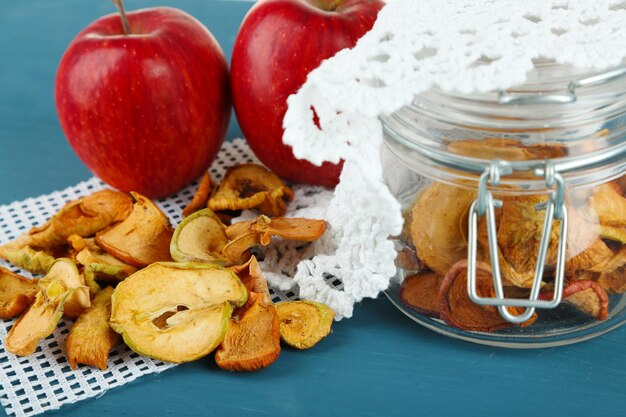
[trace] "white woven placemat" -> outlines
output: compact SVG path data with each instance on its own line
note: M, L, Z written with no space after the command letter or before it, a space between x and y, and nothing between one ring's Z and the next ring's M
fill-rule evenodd
M14 320L0 320L0 401L7 414L18 416L32 416L48 410L58 409L62 405L101 395L109 389L128 383L143 375L161 372L176 365L155 360L136 354L121 343L112 350L109 358L107 371L81 365L76 371L72 371L65 356L64 342L73 322L63 319L51 337L41 341L36 352L28 357L19 357L5 351L4 340ZM0 245L8 242L33 226L42 224L67 202L107 187L99 179L93 178L67 189L9 204L0 207ZM219 180L229 166L249 162L258 162L244 140L239 139L225 143L211 169L212 177ZM193 196L197 184L192 184L169 198L158 201L158 205L169 217L174 226L181 221L181 212ZM296 298L295 292L271 291L274 302ZM28 277L32 275L0 260L0 265Z

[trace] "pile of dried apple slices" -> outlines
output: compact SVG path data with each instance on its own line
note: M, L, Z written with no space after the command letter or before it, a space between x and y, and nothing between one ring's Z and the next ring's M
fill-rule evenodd
M290 301L273 304L269 290L252 248L269 245L273 237L309 242L319 239L326 230L326 221L282 217L294 196L292 190L270 171L258 165L246 164L230 168L219 186L206 173L191 204L184 211L185 219L174 229L165 215L151 200L139 194L104 190L68 203L42 226L34 228L0 248L0 257L27 271L45 276L40 279L28 279L0 267L0 318L18 318L4 340L7 351L22 356L34 353L40 340L51 335L62 317L76 319L65 341L66 354L72 369L83 363L106 370L109 352L121 339L135 352L157 359L178 363L196 360L215 352L215 361L223 370L254 371L268 366L278 358L282 342L297 349L309 349L330 333L335 313L326 305L310 301ZM254 208L261 213L256 220L229 224L237 211Z

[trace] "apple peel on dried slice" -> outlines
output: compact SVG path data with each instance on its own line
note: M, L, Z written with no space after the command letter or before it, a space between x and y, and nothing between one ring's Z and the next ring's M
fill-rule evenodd
M199 210L207 207L208 201L211 193L215 187L215 184L209 172L205 172L205 173L201 179L195 194L194 195L191 202L186 206L182 213L183 217L185 218Z
M38 281L38 291L34 302L19 318L8 333L5 343L7 351L21 356L25 356L34 353L40 340L45 338L53 332L64 313L64 308L69 307L78 310L85 305L85 293L86 287L80 285L80 277L76 267L70 259L60 259L52 265L47 276ZM76 297L72 297L76 291L83 292ZM86 302L89 302L88 289L86 295Z
M299 218L270 218L264 215L260 215L256 220L245 222L236 223L226 228L225 233L231 241L223 248L222 253L227 259L234 260L239 259L246 251L254 246L261 245L268 246L273 235L284 239L310 242L318 239L322 236L326 229L327 223L323 220Z
M55 261L55 257L41 250L36 250L28 246L22 246L11 243L0 247L0 257L10 262L21 269L28 271L34 274L46 274Z
M174 232L167 217L151 200L144 196L135 192L130 192L135 200L131 214L122 222L96 235L96 243L113 256L135 267L144 267L153 263L171 260L169 247L172 236Z
M420 194L412 209L411 237L418 256L431 270L443 276L453 264L467 255L467 242L463 238L467 225L469 208L476 197L476 191L459 187L455 187L441 183L435 183Z
M287 301L276 304L276 307L280 321L280 335L283 342L292 347L298 349L309 349L315 345L330 333L334 317L334 311L324 304L312 301L303 300L299 301Z
M294 197L293 191L276 175L264 167L256 164L241 164L228 169L222 181L209 200L208 207L215 211L248 209L257 208L264 214L274 217L284 215L286 211L286 206Z
M440 318L449 324L462 330L490 332L514 326L515 324L506 321L500 314L495 306L482 306L474 303L469 297L467 289L467 260L461 260L453 265L443 278L439 294L440 308ZM482 262L477 262L476 281L478 295L482 297L494 297L494 292L492 274L489 265ZM522 314L525 310L524 308L508 307L508 311L514 315ZM519 326L525 327L533 323L538 318L536 314Z
M225 232L226 228L214 212L207 208L196 212L187 217L177 226L170 243L170 254L173 259L180 262L212 262L220 264L225 264L230 263L222 254L222 250L228 244L229 240Z
M110 325L117 333L121 334L126 344L137 353L161 360L177 363L189 362L207 355L221 343L225 336L233 309L245 304L248 296L246 288L235 273L218 265L202 263L155 263L135 273L120 283L113 293Z
M586 314L599 320L604 320L608 318L608 296L605 290L597 283L591 280L577 280L565 284L562 295L563 301L573 306ZM547 289L541 291L539 298L543 300L548 300L552 299L554 294L553 290Z
M71 368L75 370L78 363L97 367L103 370L107 370L107 361L110 351L118 342L120 337L119 334L112 330L108 323L111 315L111 297L113 292L113 288L109 286L99 292L95 297L91 306L81 314L73 325L66 339L65 344L66 354Z
M21 276L5 268L0 267L0 318L7 319L15 317L19 315L31 305L35 299L38 289L38 284L37 280L29 279Z

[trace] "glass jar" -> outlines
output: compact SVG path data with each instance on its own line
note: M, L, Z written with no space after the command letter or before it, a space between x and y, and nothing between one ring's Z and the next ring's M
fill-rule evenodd
M402 205L405 222L403 233L395 238L398 273L386 293L392 302L412 319L436 331L475 342L514 347L539 347L573 343L599 335L626 322L626 109L626 69L620 68L604 72L583 71L546 61L537 61L525 84L512 90L465 95L433 91L417 96L411 105L381 119L386 140L381 150L385 182Z

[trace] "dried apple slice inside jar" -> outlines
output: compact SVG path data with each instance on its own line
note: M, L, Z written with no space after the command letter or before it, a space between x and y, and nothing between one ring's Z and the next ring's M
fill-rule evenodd
M330 333L334 316L334 311L324 304L312 301L301 300L303 301L289 301L276 304L276 307L280 321L280 332L281 340L288 345L297 349L307 349L312 347L324 338Z
M177 227L171 240L170 249L170 253L173 259L180 262L196 261L203 262L214 262L222 264L230 263L222 254L223 248L228 244L229 240L225 232L226 228L221 221L211 209L204 209L194 213L182 221Z
M482 306L474 303L469 297L467 289L467 260L460 260L445 275L439 292L440 310L440 317L449 324L463 330L491 332L516 325L507 321L500 315L496 307L490 306ZM490 267L482 262L477 262L477 273L476 282L478 295L482 297L493 297L495 293L493 287L493 280ZM508 307L508 311L515 316L524 313L524 308ZM528 320L521 324L522 328L531 324L536 320L536 314Z
M443 280L443 276L432 272L424 272L409 276L402 283L399 295L401 300L407 305L420 313L433 317L439 317L440 313L439 291Z
M29 307L34 300L38 291L38 280L28 279L12 272L5 268L0 267L0 318L5 319L16 317Z
M111 315L111 298L113 291L113 287L106 287L97 294L94 299L91 306L79 316L77 320L73 325L65 341L66 355L72 369L76 369L79 363L97 367L103 370L107 370L107 360L109 355L109 351L116 345L120 337L116 332L112 330L108 323Z
M214 211L247 209L258 208L262 213L272 217L285 215L286 206L294 197L293 191L276 175L264 167L254 164L243 164L229 168L219 186L209 200L208 207Z
M441 183L435 183L420 194L412 209L411 237L418 257L433 271L443 276L455 262L467 256L467 241L462 237L466 235L469 207L476 197L476 191L448 185Z
M137 353L161 360L177 363L189 362L207 355L221 343L226 334L233 308L243 305L247 299L247 290L234 272L216 265L203 263L155 263L135 273L119 284L113 293L110 325L117 333L121 334L126 344Z
M562 297L564 302L572 305L577 309L594 318L600 320L604 320L608 318L608 296L605 290L597 283L591 280L577 280L565 284ZM546 289L541 291L539 298L549 300L553 298L553 290Z
M141 268L155 262L171 260L169 247L172 236L174 232L167 217L150 199L138 193L130 192L135 200L131 214L122 222L96 235L96 243L113 256L129 264Z

